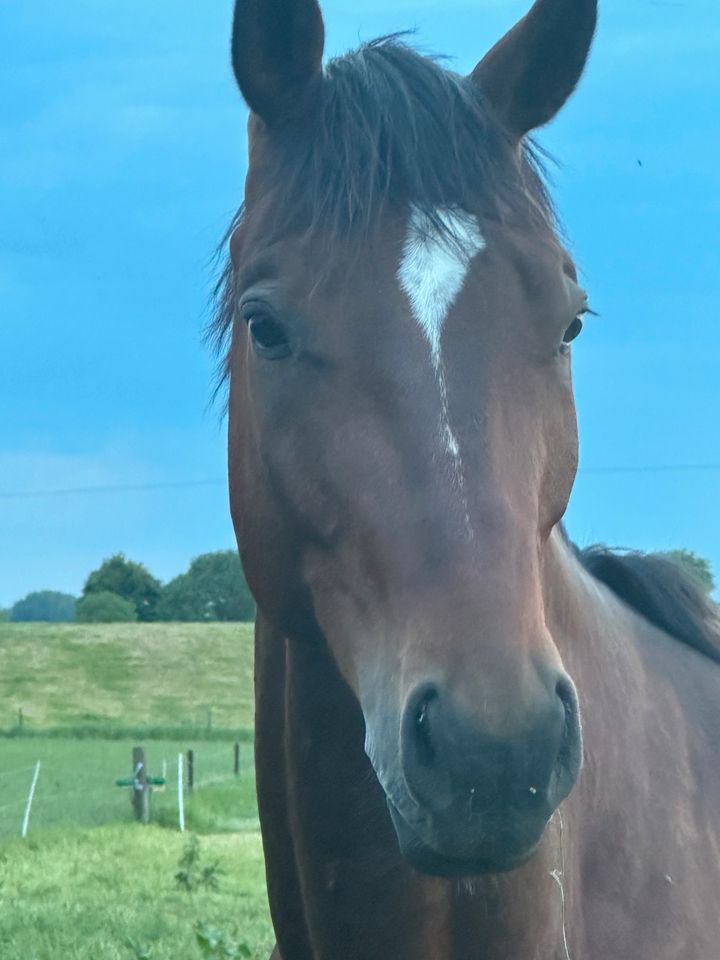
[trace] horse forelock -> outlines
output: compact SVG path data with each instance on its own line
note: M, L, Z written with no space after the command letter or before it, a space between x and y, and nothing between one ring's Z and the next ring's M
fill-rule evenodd
M327 63L311 116L267 135L273 140L269 164L259 177L274 194L269 218L265 205L263 236L281 237L292 230L317 237L329 255L319 259L327 263L341 244L359 251L382 222L382 210L391 207L423 216L436 237L457 248L456 219L442 215L445 210L460 210L482 218L540 220L552 228L556 222L538 151L532 142L525 141L516 155L477 82L445 69L438 59L420 54L397 33L374 41ZM223 358L233 318L233 271L227 263L216 290L216 313L208 329L208 338ZM248 215L243 207L234 218L220 248L225 251L228 238ZM225 378L225 364L220 369L220 384Z

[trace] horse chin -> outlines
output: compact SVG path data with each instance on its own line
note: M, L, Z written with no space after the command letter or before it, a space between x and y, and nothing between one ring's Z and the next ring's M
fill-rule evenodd
M494 843L484 843L480 846L469 842L467 846L467 854L454 853L448 854L425 840L411 827L389 798L388 806L402 855L417 872L436 877L458 878L511 872L525 865L534 855L539 845L542 834L531 842L525 841L517 845Z

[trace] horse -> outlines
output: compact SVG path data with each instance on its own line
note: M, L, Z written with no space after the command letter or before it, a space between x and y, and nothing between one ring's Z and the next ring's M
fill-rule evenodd
M532 133L555 116L580 82L596 26L597 0L542 0L463 77L415 51L403 36L385 37L324 65L324 21L316 0L236 0L232 36L232 69L250 112L245 200L229 231L229 255L213 330L227 380L230 506L243 566L257 604L255 660L257 792L277 960L712 960L720 954L720 763L720 624L715 607L688 575L662 557L573 547L562 525L579 459L569 357L591 303L559 234Z

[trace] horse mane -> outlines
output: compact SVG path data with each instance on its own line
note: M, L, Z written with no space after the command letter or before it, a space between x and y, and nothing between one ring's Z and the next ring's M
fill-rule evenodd
M382 37L326 64L311 117L273 132L276 149L264 179L272 185L274 214L263 225L264 237L288 235L291 230L315 235L331 252L347 240L358 253L379 223L383 208L416 206L426 215L434 230L451 244L457 241L447 218L438 217L439 208L454 208L490 218L543 221L553 229L558 225L545 183L545 172L539 149L527 138L517 160L509 138L476 81L443 68L438 58L421 54L406 43L404 33ZM216 311L207 331L209 342L221 358L226 350L235 307L232 269L227 259L215 293ZM220 248L249 213L241 208L234 218ZM318 258L319 268L334 258L330 256Z
M585 569L652 624L720 664L720 610L705 592L697 579L681 562L666 554L613 550L601 545L595 545L582 550L575 548L577 556Z
M351 232L360 242L371 233L385 204L413 204L434 220L433 227L446 234L449 228L437 215L438 208L451 207L498 218L504 213L533 211L544 219L553 219L552 206L543 182L543 171L536 150L528 140L522 151L520 165L510 163L509 138L490 108L477 81L444 68L441 58L424 55L405 42L406 33L383 36L327 63L324 72L317 123L310 125L302 171L297 169L297 137L291 136L291 160L295 175L286 186L290 195L303 192L314 216L310 228L321 227L332 245Z

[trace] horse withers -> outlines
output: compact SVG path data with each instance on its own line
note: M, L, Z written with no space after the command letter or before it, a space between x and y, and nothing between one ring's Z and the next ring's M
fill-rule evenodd
M256 748L258 795L277 958L302 960L715 960L720 928L713 892L720 882L720 767L714 757L720 732L720 631L713 608L686 576L658 558L575 552L560 528L577 467L577 435L570 374L570 344L580 333L589 302L555 230L552 209L528 135L556 115L580 79L594 32L597 0L542 0L463 78L390 36L323 66L323 18L315 0L236 0L232 58L238 84L251 110L245 203L233 226L216 338L227 343L231 504L241 555L258 607L256 635Z

